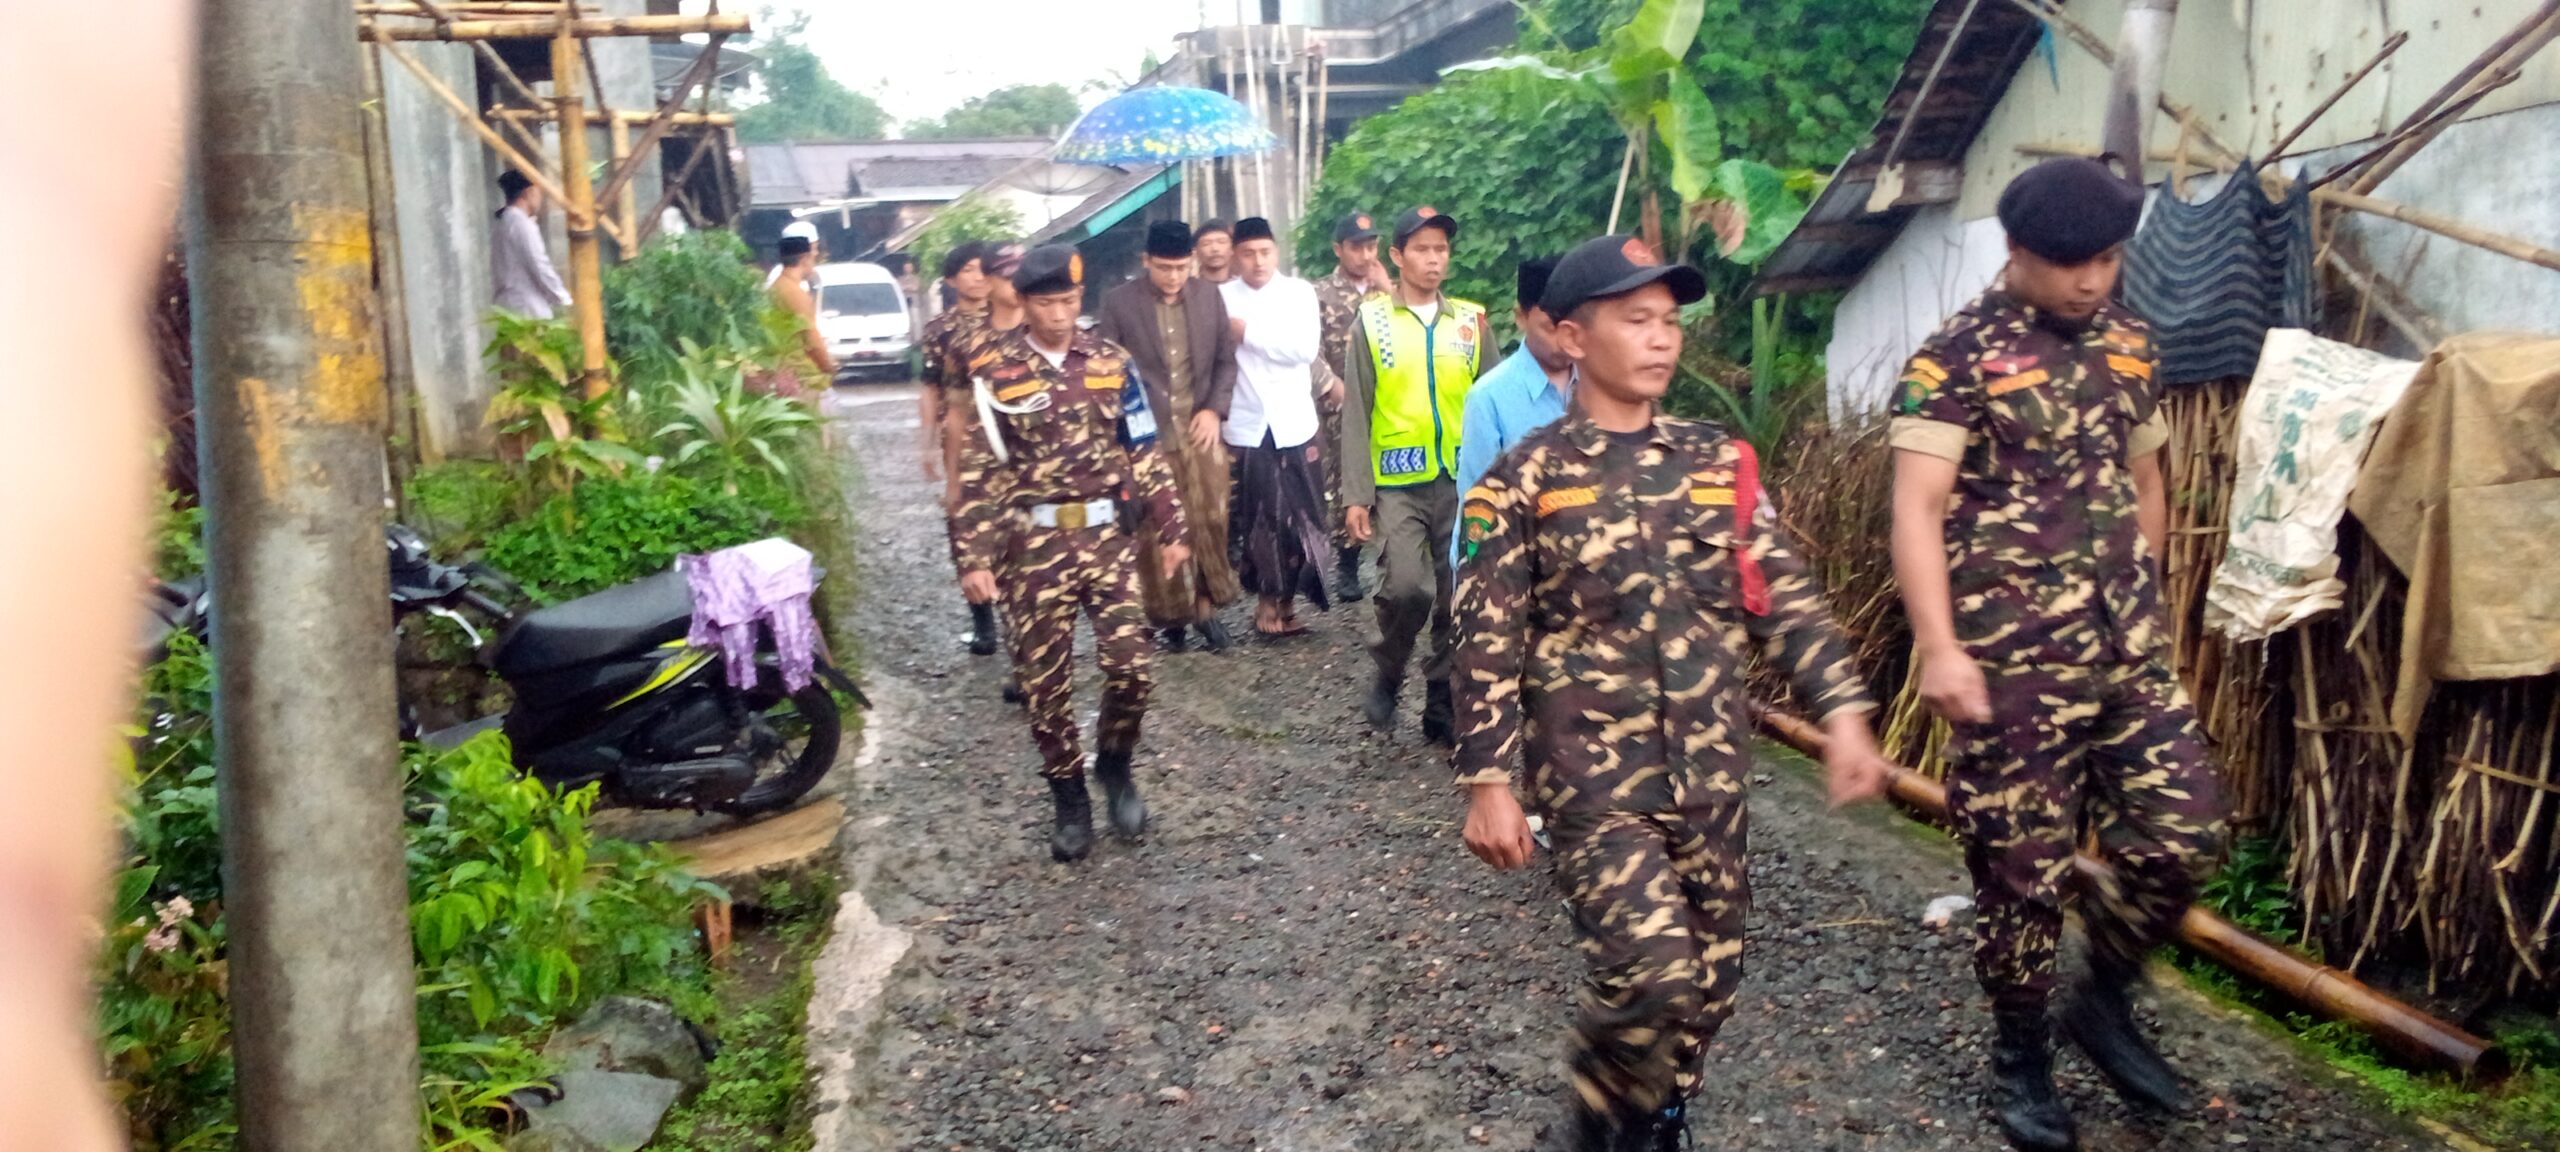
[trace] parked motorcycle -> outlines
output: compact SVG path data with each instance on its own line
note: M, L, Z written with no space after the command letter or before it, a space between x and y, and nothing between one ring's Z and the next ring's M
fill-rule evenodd
M557 788L597 783L610 804L755 815L789 806L822 779L835 760L843 723L831 686L866 708L869 703L849 678L822 658L814 681L795 691L785 689L770 641L758 650L758 683L743 692L730 686L719 651L686 645L692 617L691 593L682 575L672 570L519 616L483 588L521 595L502 575L481 565L458 567L435 561L422 538L403 525L386 529L395 622L423 612L457 623L515 696L508 712L418 737L433 746L449 746L495 726L509 737L518 766ZM156 588L146 626L146 646L161 645L170 629L203 633L210 603L200 576ZM501 636L493 651L483 641L482 624Z

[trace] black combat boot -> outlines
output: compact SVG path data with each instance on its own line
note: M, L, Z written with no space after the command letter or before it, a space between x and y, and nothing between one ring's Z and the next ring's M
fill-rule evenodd
M1659 1145L1660 1133L1664 1131L1656 1117L1627 1118L1591 1109L1577 1101L1574 1108L1576 1134L1571 1146L1574 1152L1656 1152L1657 1147L1677 1150L1677 1145Z
M972 627L968 648L971 654L978 656L994 655L999 649L998 627L994 609L991 604L971 604L970 608Z
M1426 741L1444 747L1454 746L1455 738L1453 693L1451 684L1445 680L1431 680L1426 683L1426 700L1421 719L1422 732Z
M1017 676L1009 674L1001 696L1007 704L1022 705L1027 704L1027 692L1023 689Z
M2068 992L2055 1017L2062 1034L2084 1052L2124 1101L2164 1112L2180 1112L2186 1107L2185 1092L2175 1072L2141 1031L2133 1015L2130 992L2139 979L2140 965L2092 957L2090 971Z
M1333 594L1336 601L1342 603L1353 603L1363 600L1366 594L1361 579L1361 549L1355 545L1342 547L1337 550L1336 576Z
M1188 630L1186 626L1176 625L1159 628L1157 632L1157 643L1160 650L1170 653L1178 653L1186 650L1188 639Z
M1391 733L1394 728L1398 699L1401 689L1401 679L1381 673L1376 678L1364 702L1364 715L1370 726L1378 731Z
M1076 862L1088 857L1093 845L1094 833L1089 797L1084 779L1080 776L1071 778L1049 778L1055 806L1055 818L1050 840L1053 858L1060 862Z
M2041 1009L1995 1009L1996 1033L1990 1057L1993 1076L1992 1103L1997 1121L2013 1147L2024 1152L2075 1152L2078 1146L2074 1121L2058 1097L2052 1078L2052 1055L2049 1026Z
M1231 634L1221 619L1211 616L1201 621L1198 626L1204 649L1212 653L1222 653L1228 651L1232 644Z
M1098 752L1092 770L1105 791L1107 817L1116 832L1124 839L1134 840L1145 832L1148 822L1148 812L1132 776L1130 750Z

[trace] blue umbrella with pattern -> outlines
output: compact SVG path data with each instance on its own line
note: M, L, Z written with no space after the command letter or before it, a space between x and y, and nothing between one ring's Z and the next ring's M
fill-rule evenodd
M1244 105L1222 93L1201 88L1153 86L1129 90L1094 107L1069 128L1052 155L1060 163L1117 166L1157 164L1263 152L1277 146L1278 140Z

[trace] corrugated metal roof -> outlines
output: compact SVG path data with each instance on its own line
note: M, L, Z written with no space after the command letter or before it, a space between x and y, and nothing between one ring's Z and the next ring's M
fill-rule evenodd
M2039 37L2040 21L2007 0L1937 0L1867 142L1845 159L1795 230L1763 265L1752 289L1760 294L1845 287L1863 273L1922 205L1951 202L1959 191L1963 159ZM1878 185L1897 171L1901 192L1887 201L1877 196Z
M756 207L797 207L859 195L883 197L883 191L969 189L1006 174L1027 159L1046 155L1052 143L1044 138L1003 139L834 142L797 142L749 145L745 147Z

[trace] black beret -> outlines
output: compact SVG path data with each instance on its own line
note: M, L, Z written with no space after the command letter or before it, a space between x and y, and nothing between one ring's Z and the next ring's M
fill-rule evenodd
M2031 253L2062 265L2080 264L2131 238L2139 223L2145 198L2144 187L2119 175L2106 158L2063 157L2042 161L2013 179L1998 199L1997 216L2010 239Z
M1236 223L1232 236L1233 242L1240 243L1252 240L1276 240L1275 234L1269 221L1265 217L1255 216L1241 219Z
M1373 218L1367 213L1354 212L1345 215L1338 220L1333 229L1333 241L1339 242L1376 239L1378 235Z
M1541 302L1555 266L1553 261L1535 258L1521 260L1517 268L1515 301L1523 308L1542 307Z
M1703 298L1707 290L1702 272L1686 265L1663 263L1641 239L1630 235L1607 235L1579 244L1556 262L1540 300L1540 309L1561 321L1587 302L1626 294L1654 282L1664 282L1682 306Z
M1084 279L1084 269L1080 254L1072 245L1057 244L1038 247L1025 254L1013 277L1016 292L1023 297L1063 294L1080 287Z

